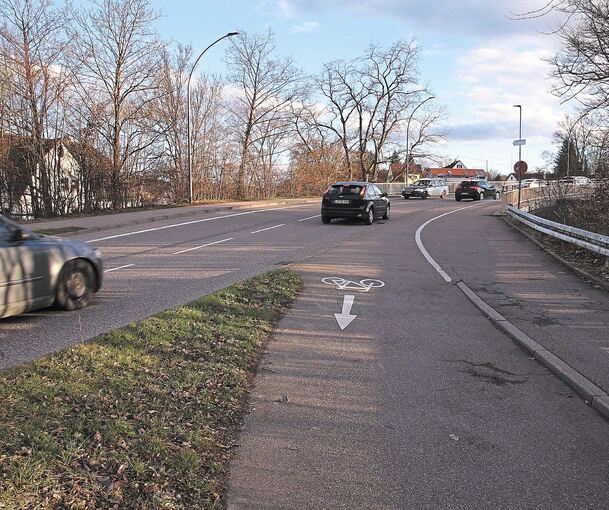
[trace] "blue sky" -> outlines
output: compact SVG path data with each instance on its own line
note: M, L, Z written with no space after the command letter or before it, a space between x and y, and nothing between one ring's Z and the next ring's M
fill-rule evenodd
M517 159L517 149L511 145L518 134L518 111L512 104L523 104L523 137L528 139L522 155L532 168L543 163L541 153L545 150L553 150L552 135L561 116L571 109L550 94L549 65L542 61L554 52L555 39L542 33L548 30L548 21L512 21L510 15L543 7L545 0L437 0L433 2L416 0L227 0L223 2L152 0L152 6L163 14L157 25L162 37L193 45L196 52L226 32L240 30L255 33L271 28L275 33L278 54L291 55L306 73L316 74L324 61L357 56L372 42L388 45L399 39L416 39L423 51L420 66L420 80L428 83L437 100L448 107L447 127L451 130L448 142L437 149L447 157L460 157L468 167L484 167L487 159L491 169L506 173ZM201 63L200 72L224 73L223 49L219 44L209 52Z

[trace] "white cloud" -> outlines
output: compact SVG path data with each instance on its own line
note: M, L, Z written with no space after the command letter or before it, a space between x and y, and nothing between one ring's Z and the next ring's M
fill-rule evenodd
M544 60L552 54L551 50L543 41L531 39L525 41L505 38L495 40L468 52L457 60L461 85L459 94L469 111L468 119L457 124L453 132L453 137L464 139L473 139L474 133L482 139L513 137L518 134L514 128L518 118L518 111L512 105L520 103L523 107L523 132L526 136L550 139L554 130L559 116L560 105L559 100L550 93L551 82L548 77L551 70L550 65Z
M284 18L292 18L296 17L298 13L298 9L295 3L290 0L277 0L277 6L280 16Z
M320 26L320 22L303 22L295 26L294 24L291 29L292 33L309 33L318 31Z

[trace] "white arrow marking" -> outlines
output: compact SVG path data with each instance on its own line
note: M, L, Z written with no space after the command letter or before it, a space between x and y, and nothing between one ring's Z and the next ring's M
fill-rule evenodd
M355 295L345 295L342 308L342 313L340 314L335 313L335 317L342 331L358 316L350 314L354 301Z

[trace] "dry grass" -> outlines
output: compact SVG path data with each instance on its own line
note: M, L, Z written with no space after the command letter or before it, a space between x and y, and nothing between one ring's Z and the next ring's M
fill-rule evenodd
M200 509L222 507L227 464L242 417L248 392L262 349L283 309L295 296L301 285L296 273L278 271L259 276L184 306L179 307L28 364L0 373L0 509Z

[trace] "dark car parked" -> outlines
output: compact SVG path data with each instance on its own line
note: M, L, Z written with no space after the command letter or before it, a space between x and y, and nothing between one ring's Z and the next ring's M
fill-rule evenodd
M89 304L94 293L98 291L102 284L103 266L99 250L81 241L40 236L0 215L0 318L19 314L27 311L49 306L55 303L64 309L71 310L83 308Z
M373 184L365 182L339 182L329 187L322 199L321 216L323 223L328 223L335 218L356 218L363 219L366 224L372 224L376 218L389 219L390 215L390 202L386 194Z
M455 198L457 202L467 198L475 200L479 200L487 197L495 199L499 198L500 192L491 184L484 180L467 180L462 182L455 188Z

